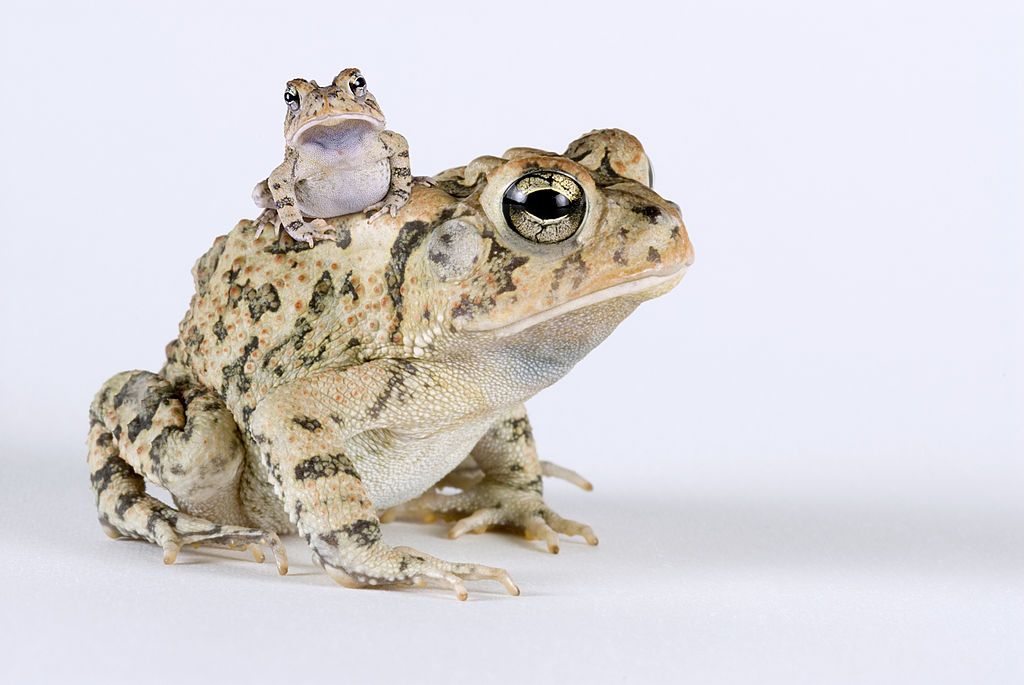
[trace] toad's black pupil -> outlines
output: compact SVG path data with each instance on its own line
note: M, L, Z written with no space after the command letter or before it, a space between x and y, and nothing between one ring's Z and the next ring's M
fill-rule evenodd
M287 91L284 95L284 99L288 102L290 102L295 99L295 97L292 93L288 92Z
M531 214L541 220L550 220L562 218L572 211L572 203L569 198L553 189L539 189L527 195L523 204L524 209Z
M366 83L364 78L360 77L355 80L354 84L356 88L360 88L365 87Z

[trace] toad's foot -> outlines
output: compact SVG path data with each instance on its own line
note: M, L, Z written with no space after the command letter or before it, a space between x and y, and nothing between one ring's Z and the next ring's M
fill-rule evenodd
M160 543L164 550L164 563L173 564L181 547L185 545L196 547L206 546L227 548L238 551L248 550L259 564L266 560L262 547L269 547L274 556L279 575L286 575L288 571L287 553L279 538L275 533L235 526L219 526L214 524L205 530L179 533L177 537L172 537Z
M336 229L323 219L317 218L310 222L304 221L295 221L285 226L286 232L296 241L308 243L312 248L315 244L315 241L328 239L335 240L337 239Z
M363 211L373 212L367 220L371 223L383 215L387 214L392 217L396 216L399 210L405 205L409 198L409 191L401 189L397 189L388 193L383 200L368 207Z
M133 515L146 513L140 510L149 507L146 537L162 547L164 564L174 564L182 547L190 545L194 547L207 546L249 551L257 562L263 563L265 556L261 547L269 547L275 558L279 574L284 575L288 573L288 561L285 548L275 533L232 525L221 525L176 511L146 495L132 506L139 511L127 512ZM104 527L109 537L144 537L135 535L119 526L106 523Z
M418 587L436 585L449 587L455 592L458 599L463 601L467 599L468 593L463 582L467 580L492 580L500 583L510 595L517 596L521 592L504 569L469 563L448 562L407 547L388 547L379 542L377 548L380 553L369 555L360 563L351 565L347 571L328 562L315 552L313 559L333 580L346 587L353 588L392 585L412 585Z
M599 543L590 526L561 517L546 506L540 493L535 490L488 481L486 478L461 493L446 495L436 491L428 492L416 499L388 510L380 519L385 522L403 518L418 518L429 522L440 516L448 520L456 519L448 533L450 538L457 538L468 532L481 533L492 527L505 528L522 532L527 539L545 540L549 553L559 553L559 534L583 537L591 546Z

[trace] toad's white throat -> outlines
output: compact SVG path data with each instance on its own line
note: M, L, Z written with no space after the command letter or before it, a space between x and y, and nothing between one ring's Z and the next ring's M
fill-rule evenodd
M532 315L520 321L502 326L484 327L465 330L473 332L487 332L499 338L512 336L536 325L574 311L603 302L655 290L662 289L666 292L679 282L685 274L687 267L682 266L667 273L663 271L644 276L596 291Z

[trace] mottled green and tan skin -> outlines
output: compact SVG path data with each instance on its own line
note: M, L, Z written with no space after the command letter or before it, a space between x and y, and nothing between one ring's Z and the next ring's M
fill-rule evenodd
M464 599L467 579L493 579L518 592L505 570L474 564L446 562L408 548L391 547L380 538L382 514L453 517L452 537L493 526L520 531L557 551L560 532L598 542L589 527L556 515L542 499L542 475L563 477L589 488L576 473L539 461L523 402L564 375L642 302L676 286L692 260L692 249L677 207L649 188L650 164L638 141L622 131L603 129L576 140L564 156L520 148L441 173L435 187L416 187L403 211L371 226L362 214L330 220L339 239L315 245L263 235L247 220L219 239L194 267L196 292L160 374L138 371L119 374L105 384L92 404L89 460L101 523L111 535L147 539L164 547L165 561L173 561L181 545L197 543L275 550L282 571L287 567L277 535L299 531L326 572L344 586L445 583ZM174 496L176 510L144 494L146 480L166 487ZM462 487L462 492L446 496L435 486Z
M267 209L258 221L257 237L265 223L271 223L277 232L283 227L292 238L313 245L316 240L333 237L332 228L324 219L367 210L378 210L370 217L371 221L385 214L393 216L407 202L411 192L412 181L407 140L399 134L385 129L385 117L358 68L347 68L338 74L330 85L321 87L314 82L296 78L288 82L284 96L287 107L284 129L286 145L284 162L253 190L254 203Z

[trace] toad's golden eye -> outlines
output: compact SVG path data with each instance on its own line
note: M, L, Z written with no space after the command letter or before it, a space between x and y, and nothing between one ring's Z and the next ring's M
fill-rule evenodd
M544 244L557 243L572 237L583 223L586 213L586 201L583 189L575 179L561 172L540 170L525 174L508 187L504 195L502 205L506 224L517 233L530 241Z

